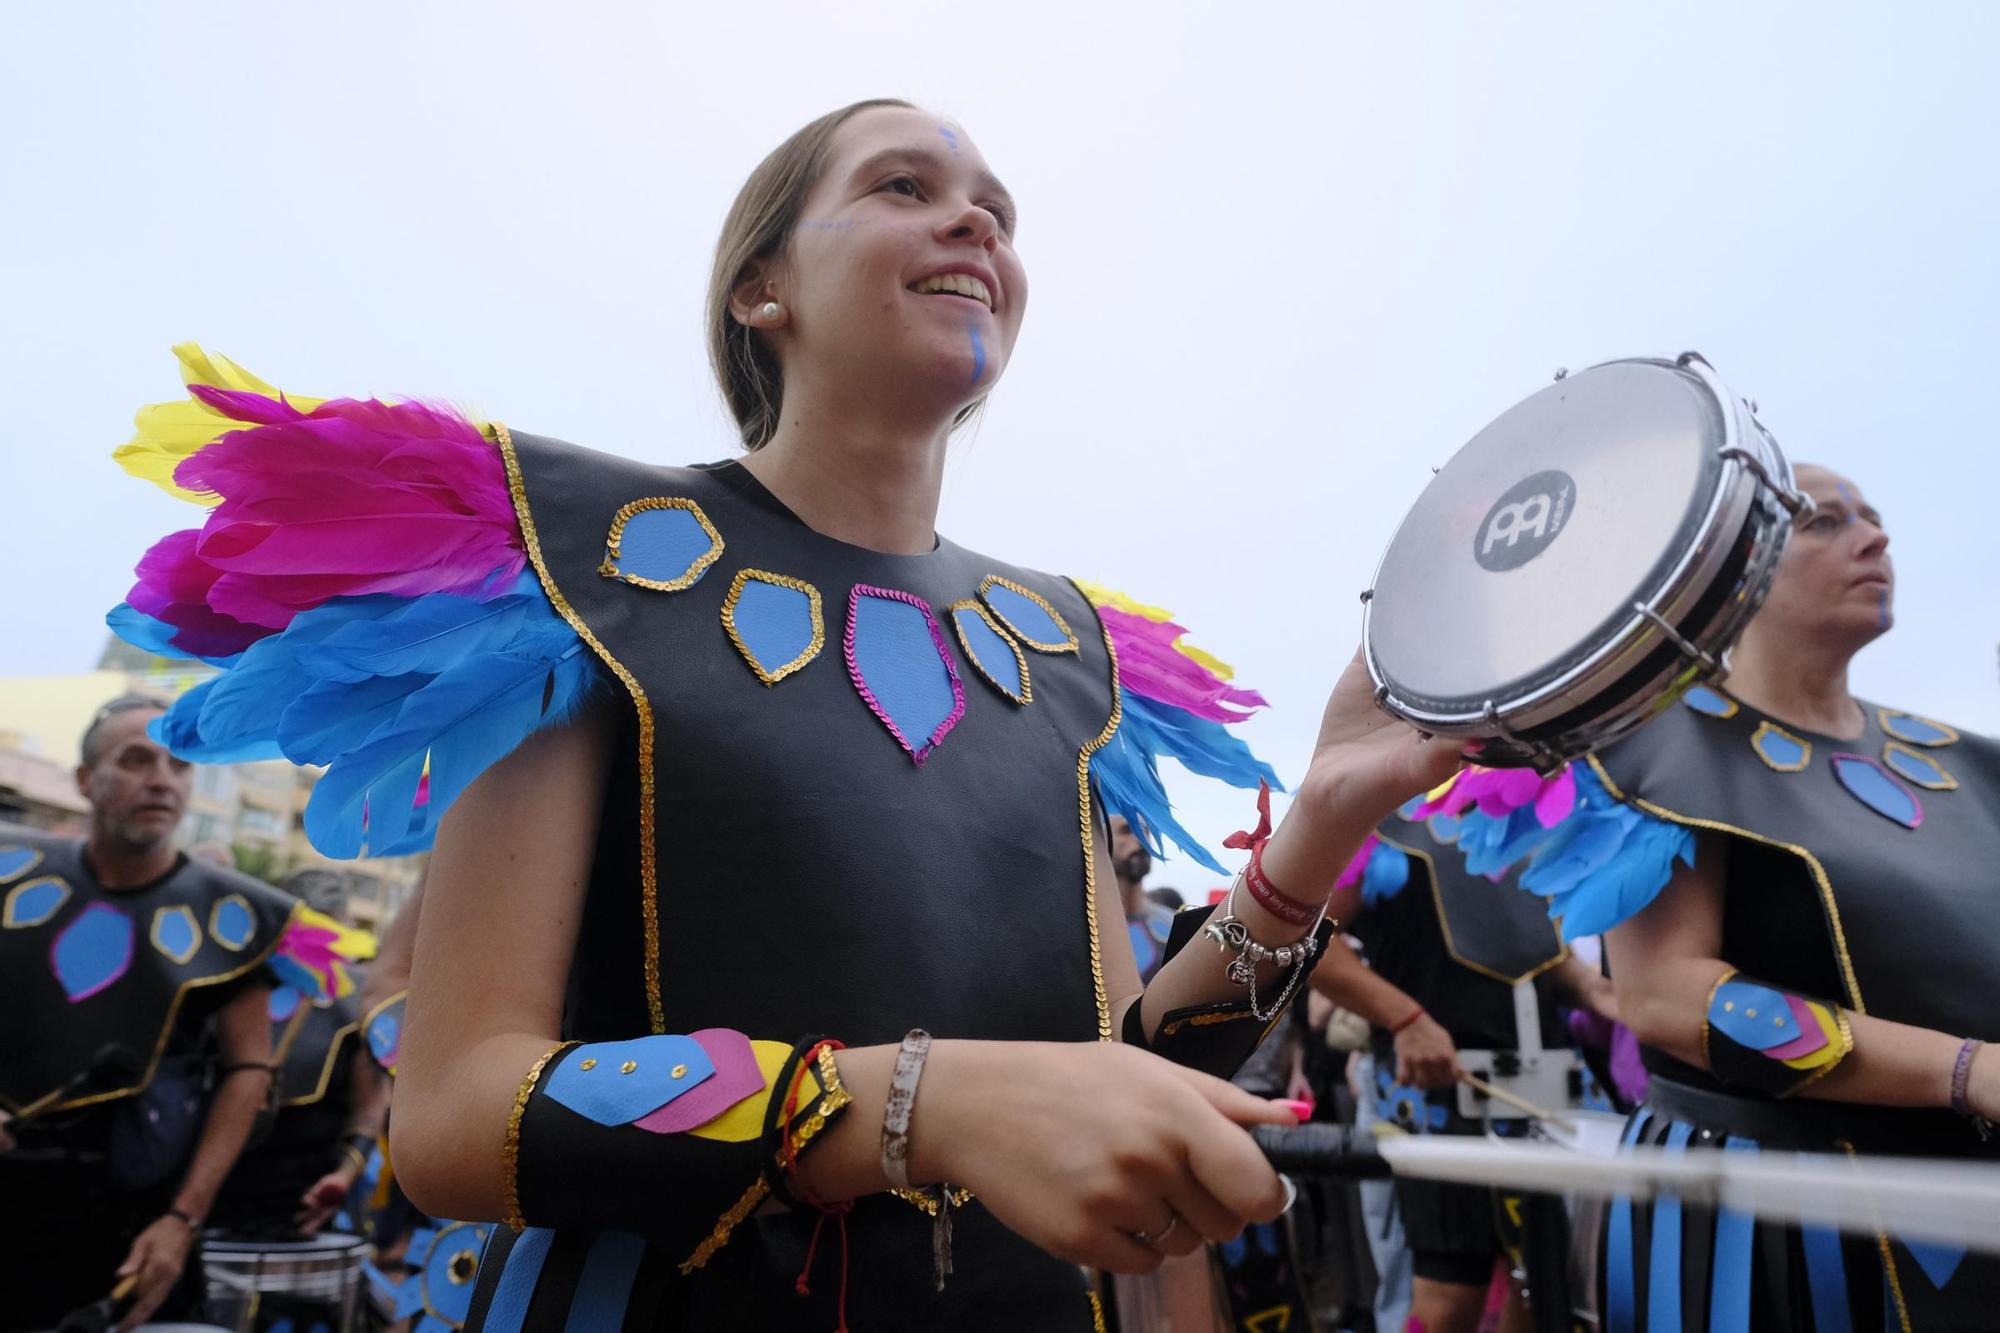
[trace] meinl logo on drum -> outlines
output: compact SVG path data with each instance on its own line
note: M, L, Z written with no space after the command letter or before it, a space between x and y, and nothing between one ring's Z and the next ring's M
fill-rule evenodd
M1474 534L1474 556L1479 564L1490 571L1502 572L1522 566L1545 550L1561 532L1573 507L1574 483L1568 473L1549 469L1532 475L1511 486L1494 504Z

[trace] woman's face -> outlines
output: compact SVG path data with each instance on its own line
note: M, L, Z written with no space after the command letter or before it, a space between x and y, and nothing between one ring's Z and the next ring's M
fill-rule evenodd
M1014 204L963 129L916 109L878 108L857 115L839 129L786 255L767 273L769 293L754 300L778 299L786 311L781 341L788 383L806 381L870 394L901 393L953 411L987 394L1006 367L1026 308L1027 277L1013 246Z
M1882 518L1851 481L1824 468L1803 463L1796 470L1797 485L1815 500L1816 511L1798 523L1781 559L1779 573L1758 619L1782 622L1790 628L1817 635L1832 633L1859 646L1889 629L1893 620L1894 574Z

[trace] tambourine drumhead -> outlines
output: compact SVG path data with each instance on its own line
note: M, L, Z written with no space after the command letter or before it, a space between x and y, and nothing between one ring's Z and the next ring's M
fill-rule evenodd
M1723 405L1698 375L1668 362L1613 362L1558 381L1513 408L1479 433L1439 472L1397 531L1377 573L1369 616L1370 657L1378 678L1400 702L1437 714L1476 714L1488 699L1503 704L1559 678L1599 651L1674 570L1697 540L1716 495L1726 434Z

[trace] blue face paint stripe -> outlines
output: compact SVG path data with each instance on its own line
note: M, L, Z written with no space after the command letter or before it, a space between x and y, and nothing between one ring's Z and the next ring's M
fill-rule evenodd
M1725 1207L1718 1211L1716 1219L1710 1302L1709 1333L1749 1333L1749 1320L1755 1221L1750 1214ZM1724 1150L1754 1155L1760 1150L1756 1139L1732 1138L1725 1142Z
M1648 1333L1680 1333L1683 1328L1681 1268L1682 1262L1682 1206L1678 1196L1664 1195L1655 1201L1648 1273ZM1682 1156L1692 1132L1692 1125L1676 1120L1671 1123L1661 1149L1669 1156Z
M1634 1277L1633 1232L1633 1201L1629 1195L1618 1195L1613 1200L1607 1225L1606 1258L1605 1333L1636 1333L1636 1291ZM1639 1140L1652 1119L1651 1113L1642 1109L1632 1113L1620 1141L1620 1147L1631 1147Z
M646 1239L633 1233L618 1231L601 1232L590 1248L576 1283L576 1294L563 1333L618 1333L622 1327L633 1284L646 1250Z
M544 1264L555 1237L555 1231L545 1228L528 1228L521 1233L507 1254L483 1326L483 1333L521 1333Z
M982 381L986 365L986 354L976 321L968 320L968 331L970 338L973 361L971 382L976 385Z
M1808 1225L1801 1228L1801 1240L1805 1259L1816 1333L1852 1333L1845 1266L1839 1233L1830 1227Z

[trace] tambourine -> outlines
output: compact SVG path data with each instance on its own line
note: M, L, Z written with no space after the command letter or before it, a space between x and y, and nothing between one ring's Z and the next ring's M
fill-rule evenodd
M1671 360L1626 358L1565 375L1496 418L1441 467L1399 526L1364 597L1364 652L1380 707L1427 733L1483 740L1482 765L1549 768L1625 736L1692 686L1723 671L1726 652L1768 591L1796 516L1810 509L1777 442L1699 353Z

